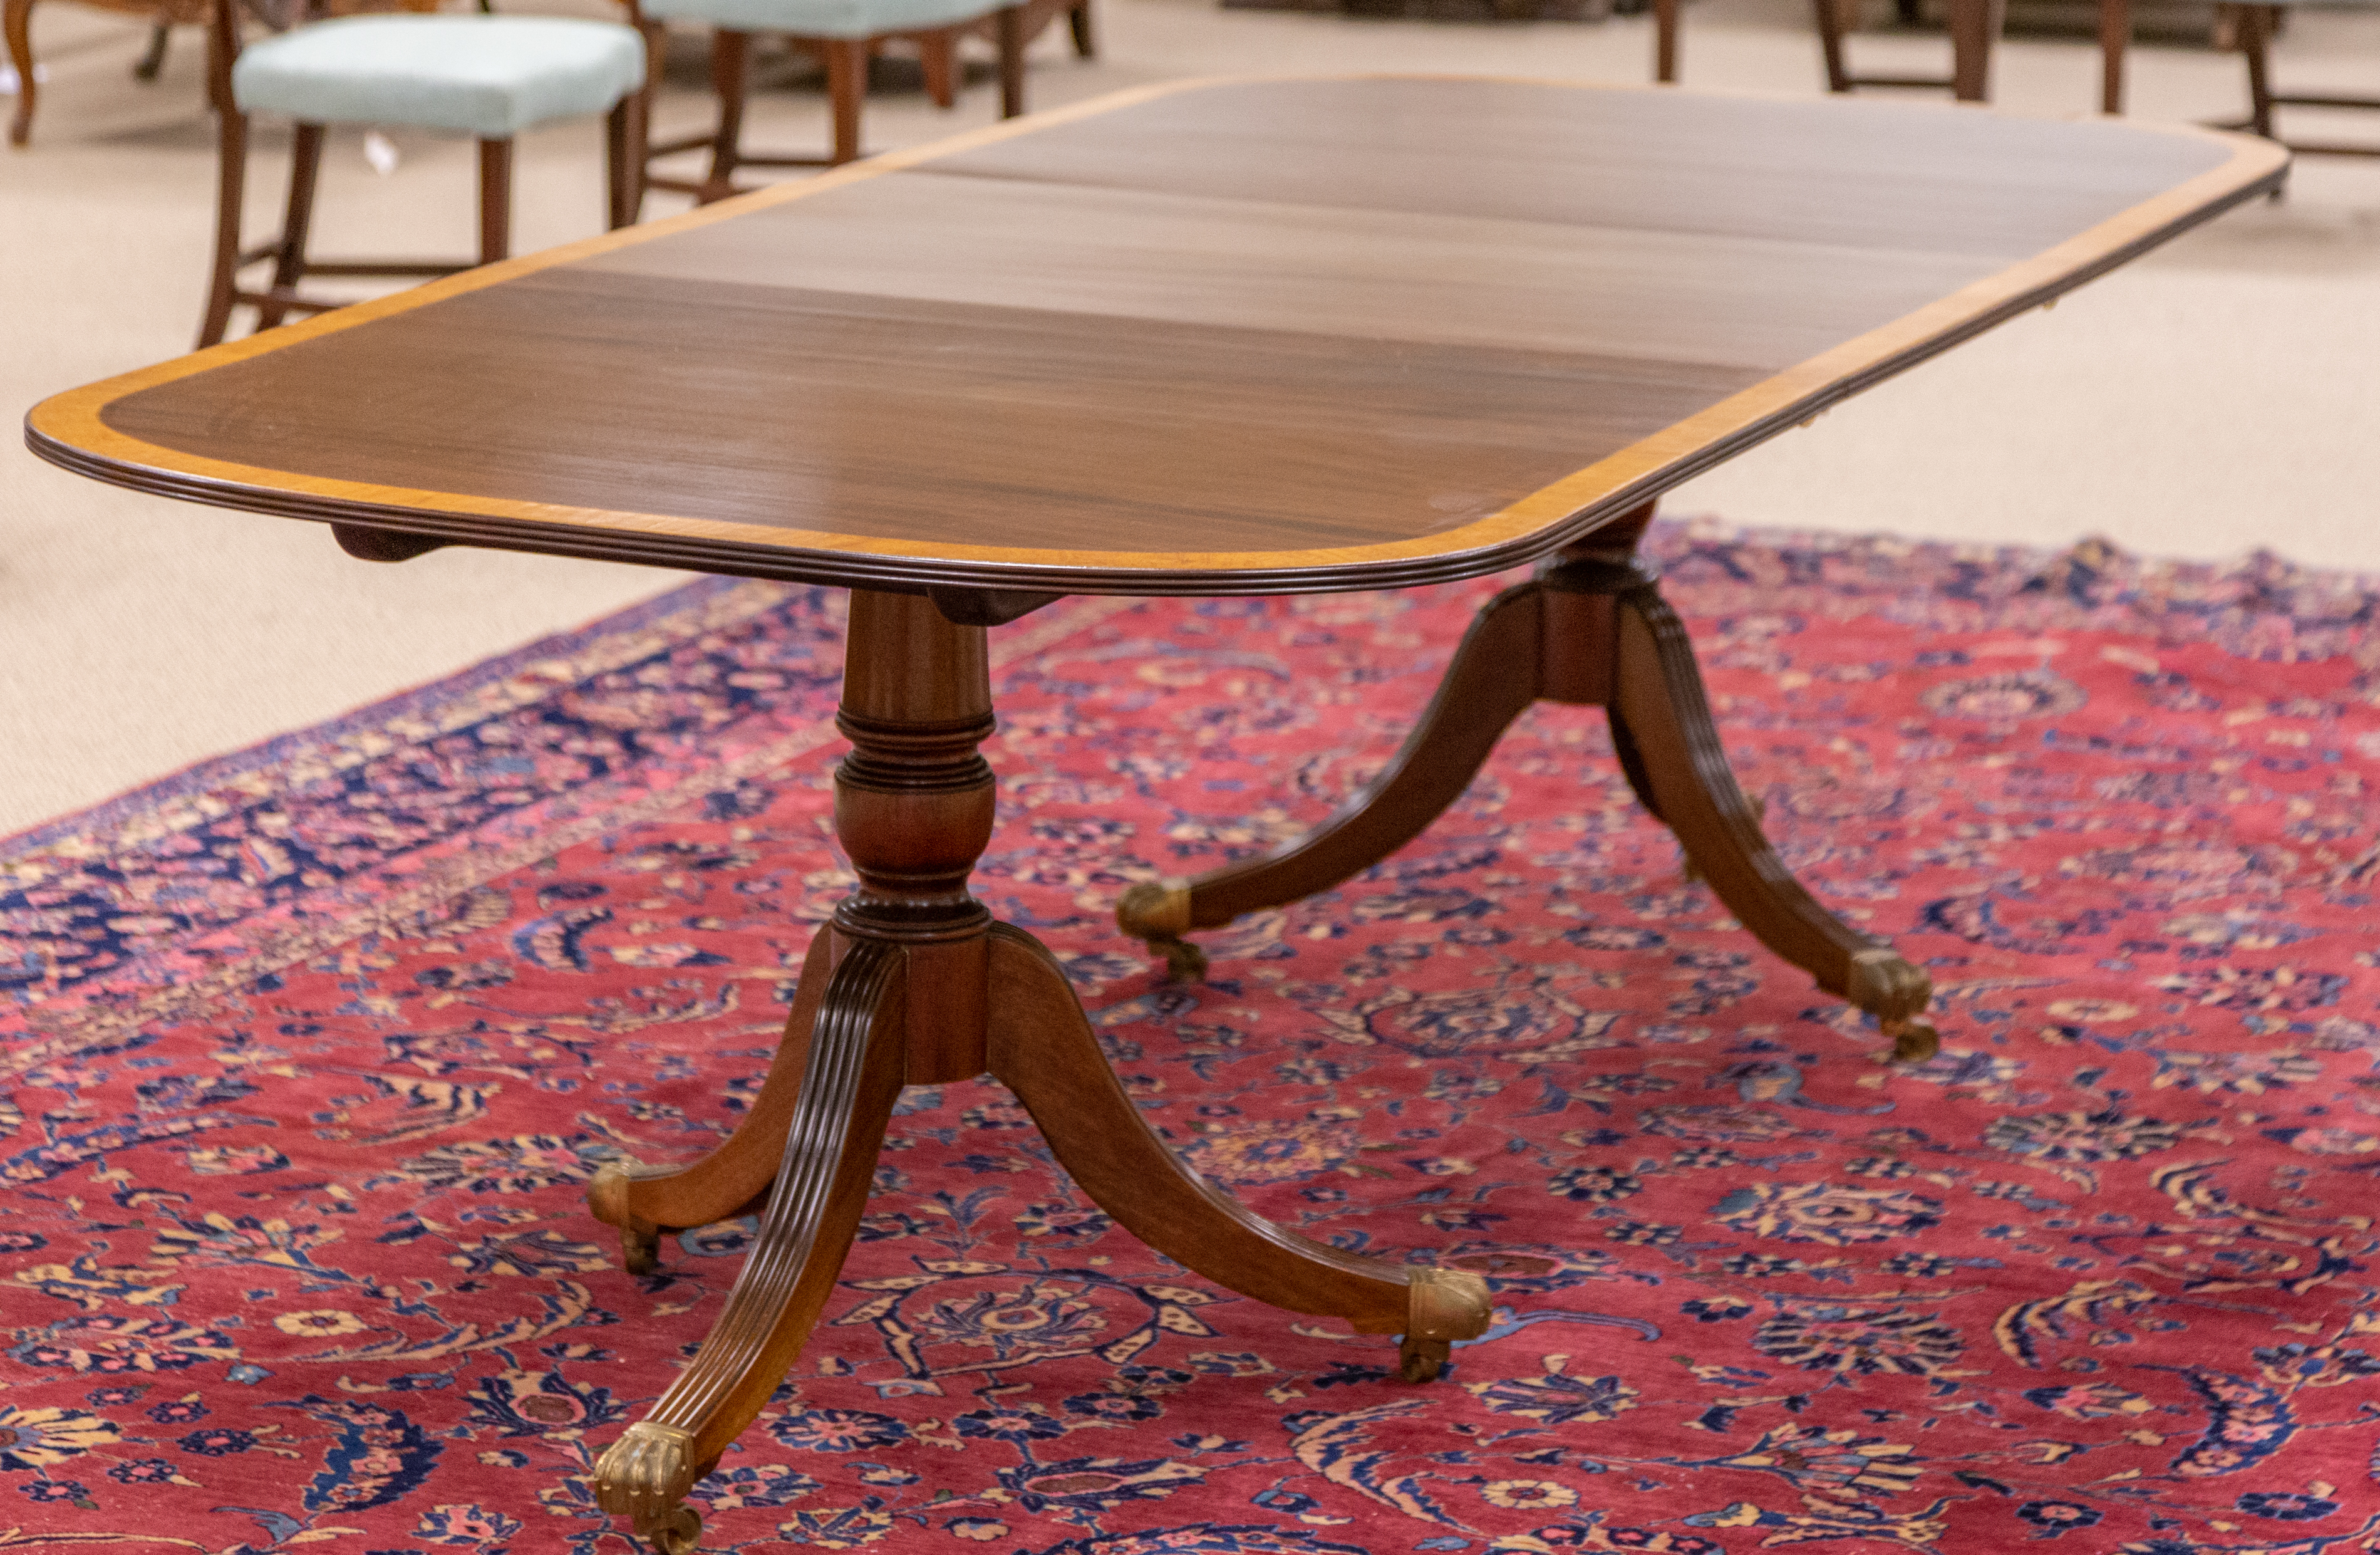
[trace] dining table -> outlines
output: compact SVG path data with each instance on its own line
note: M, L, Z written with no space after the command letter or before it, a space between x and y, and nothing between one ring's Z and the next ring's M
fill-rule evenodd
M55 465L142 492L322 523L348 554L385 564L448 545L607 559L850 589L833 826L857 881L810 942L780 1049L734 1135L700 1160L606 1164L588 1193L633 1270L653 1270L662 1233L758 1214L758 1235L700 1351L599 1460L597 1500L664 1552L696 1549L701 1522L685 1498L771 1399L832 1297L901 1087L991 1075L1014 1090L1067 1172L1118 1223L1206 1279L1270 1305L1400 1338L1402 1376L1424 1383L1489 1322L1488 1287L1465 1270L1359 1256L1270 1224L1184 1164L1126 1096L1058 961L968 891L996 823L987 634L1064 595L1239 596L1403 589L1534 567L1485 606L1399 758L1311 837L1195 880L1141 881L1119 905L1121 923L1196 976L1196 929L1342 881L1382 859L1458 796L1509 720L1538 699L1603 708L1626 774L1736 921L1876 1021L1903 1057L1931 1051L1926 970L1840 920L1792 880L1730 772L1684 628L1634 544L1663 492L2266 190L2284 176L2287 153L2259 140L2191 128L2018 118L1939 103L1769 98L1537 79L1354 76L1173 80L1040 114L397 293L55 395L29 413L28 444Z

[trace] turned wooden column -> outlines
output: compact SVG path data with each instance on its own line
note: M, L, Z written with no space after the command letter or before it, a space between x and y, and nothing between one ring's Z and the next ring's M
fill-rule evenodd
M1481 1335L1489 1322L1488 1291L1476 1275L1358 1257L1269 1224L1187 1168L1141 1116L1110 1069L1061 966L1029 934L995 922L966 884L993 832L994 776L977 747L993 729L984 626L953 623L930 597L855 591L838 726L853 744L835 775L835 829L858 881L813 943L776 1060L736 1133L712 1155L678 1168L609 1162L589 1188L592 1212L619 1228L629 1269L654 1269L662 1229L703 1224L764 1202L757 1236L716 1327L662 1399L601 1456L594 1474L597 1500L666 1555L696 1549L701 1520L684 1497L766 1403L824 1309L865 1207L879 1146L903 1084L957 1083L991 1072L1018 1096L1075 1181L1125 1230L1220 1284L1292 1310L1340 1317L1363 1332L1401 1334L1399 1372L1417 1382L1439 1375L1454 1343Z
M992 916L967 890L967 879L992 835L996 779L977 747L994 731L984 626L954 625L925 596L855 591L852 597L844 687L836 724L854 746L835 771L835 832L860 881L832 919L835 934L896 942L906 948L912 976L930 980L935 998L910 1002L905 1067L909 1084L951 1083L973 1078L985 1071L987 940Z

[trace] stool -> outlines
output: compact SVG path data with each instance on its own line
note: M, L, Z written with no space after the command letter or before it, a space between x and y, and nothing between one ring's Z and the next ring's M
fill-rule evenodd
M313 23L242 48L235 0L215 0L210 40L210 88L221 125L218 219L212 285L199 345L221 341L235 306L255 306L259 330L277 326L289 312L318 313L343 305L299 293L306 275L435 277L472 267L469 263L393 261L313 261L305 251L326 124L396 125L471 134L480 141L480 265L508 257L514 135L540 122L575 115L607 115L607 220L613 229L630 224L641 201L645 48L638 30L614 23L549 17L406 15L356 16ZM258 111L283 114L297 122L286 218L279 237L250 249L240 245L249 115ZM238 272L268 258L275 261L272 280L261 292L240 288Z

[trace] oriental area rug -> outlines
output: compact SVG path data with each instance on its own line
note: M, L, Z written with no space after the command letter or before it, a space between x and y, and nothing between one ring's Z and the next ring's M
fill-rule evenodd
M1595 711L1539 707L1451 812L1403 853L1332 893L1211 933L1208 980L1172 985L1109 917L1122 890L1294 836L1388 759L1492 582L1355 597L1160 602L1075 599L994 632L1002 822L976 889L1058 951L1135 1097L1188 1160L1273 1219L1348 1248L1488 1276L1498 1318L1434 1385L1394 1380L1395 1345L1230 1296L1113 1230L1055 1168L1012 1098L989 1082L907 1092L844 1282L795 1373L697 1496L709 1549L1130 1555L1858 1551L2313 1555L2380 1549L2380 935L2374 931L2380 655L2373 584L2259 557L2228 566L1666 526L1650 541L1698 644L1726 740L1786 859L1820 897L1932 970L1943 1051L1913 1068L1880 1063L1878 1033L1737 929L1627 792ZM716 580L0 844L0 1548L626 1555L588 1488L594 1457L656 1396L718 1313L752 1228L722 1222L664 1240L659 1276L627 1276L582 1194L604 1159L688 1160L730 1131L771 1054L805 944L848 883L828 829L841 595Z

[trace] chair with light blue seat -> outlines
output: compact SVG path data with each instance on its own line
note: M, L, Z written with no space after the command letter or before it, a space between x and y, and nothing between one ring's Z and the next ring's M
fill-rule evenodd
M552 17L407 14L357 15L311 23L243 47L237 0L215 0L211 22L209 83L221 125L218 218L212 279L200 345L220 342L236 306L254 306L260 329L274 327L290 312L321 313L342 304L298 292L307 275L433 277L469 268L471 263L398 261L314 261L305 252L326 125L401 126L472 135L479 142L480 265L509 256L513 137L532 126L565 117L602 115L607 118L607 219L613 229L632 223L641 202L647 54L639 30L617 23ZM241 232L249 120L255 111L286 115L296 124L286 216L281 235L266 244L243 249ZM261 291L242 289L238 273L269 258L275 267Z
M714 130L650 146L650 158L710 145L712 155L708 176L698 181L647 174L650 186L692 193L704 204L740 191L733 177L739 166L832 166L860 157L860 119L869 58L887 42L905 39L918 45L929 95L941 108L952 106L955 40L990 22L998 48L1002 117L1024 113L1024 28L1027 3L1002 5L996 0L641 0L640 14L648 22L695 21L712 27L711 67L720 115ZM779 35L820 57L824 67L833 123L832 151L826 155L762 155L744 152L740 141L748 76L750 37L755 32ZM1076 34L1085 48L1089 37L1087 19Z

